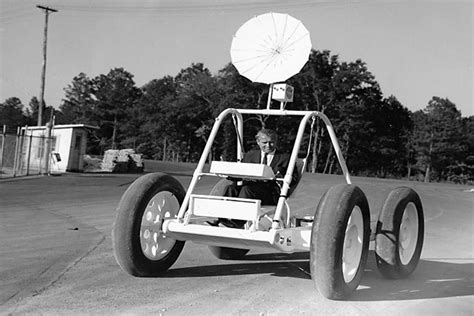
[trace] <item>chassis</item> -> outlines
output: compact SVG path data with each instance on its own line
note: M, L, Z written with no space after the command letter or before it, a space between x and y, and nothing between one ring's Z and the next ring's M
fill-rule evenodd
M280 109L265 109L226 109L216 119L187 191L173 176L162 173L147 174L136 180L123 195L118 207L112 234L114 253L118 264L128 273L135 276L160 276L177 260L186 240L207 244L214 255L222 259L240 259L252 248L270 248L282 252L309 251L311 276L321 294L330 299L346 299L359 286L369 249L369 241L375 241L375 252L378 269L386 278L402 278L412 274L418 263L423 243L424 225L422 204L418 194L409 187L401 187L393 190L386 199L375 225L371 225L368 201L361 189L351 183L351 179L330 120L322 112L285 110L283 105ZM225 118L232 116L236 128L238 162L242 157L243 115L269 115L301 117L287 172L283 177L275 177L271 169L263 165L213 161L208 172L204 171L206 161L219 128ZM329 189L322 197L313 214L302 214L289 206L291 176L295 170L302 175L306 161L297 158L307 124L321 118L326 127L343 173L344 182ZM227 177L248 178L256 180L276 180L281 183L281 194L276 206L261 205L260 200L233 198L222 196ZM204 220L217 217L243 220L248 221L244 229L208 226ZM223 177L208 195L194 194L197 183L203 177Z

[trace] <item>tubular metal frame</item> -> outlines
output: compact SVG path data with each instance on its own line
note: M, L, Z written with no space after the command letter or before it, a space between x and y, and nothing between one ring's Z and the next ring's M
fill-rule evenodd
M234 115L237 119L237 129L238 133L237 138L243 139L243 119L242 114L257 115L290 116L302 116L295 141L292 151L287 171L283 179L283 184L273 220L272 229L278 229L284 227L281 223L281 217L285 204L287 194L289 189L299 150L303 137L306 125L311 118L321 118L325 124L337 157L347 184L351 184L350 176L335 133L332 124L326 115L318 111L299 111L279 109L240 109L230 108L225 110L216 118L209 137L193 176L178 214L177 219L178 223L183 223L189 205L190 197L195 188L198 181L204 175L211 175L208 173L204 173L203 169L211 148L221 124L228 115ZM237 158L239 161L243 158L241 142L237 141Z

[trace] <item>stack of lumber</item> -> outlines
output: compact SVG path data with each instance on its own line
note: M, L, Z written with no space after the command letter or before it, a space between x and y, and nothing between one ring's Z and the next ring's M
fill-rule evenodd
M144 167L143 162L142 155L137 153L132 149L124 149L118 150L110 149L105 152L101 165L102 171L111 172L121 173L134 172L143 172Z

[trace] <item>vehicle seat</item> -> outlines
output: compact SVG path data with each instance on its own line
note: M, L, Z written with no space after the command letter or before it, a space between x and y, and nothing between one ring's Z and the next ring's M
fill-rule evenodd
M292 184L289 191L288 198L296 188L305 170L304 170L306 167L306 158L297 158L295 165L295 172L297 173L296 182L297 183Z
M305 170L304 171L306 164L306 159L304 158L297 158L295 165L295 170L293 171L297 173L296 182L297 183L291 184L290 189L288 193L288 197L292 194L300 181ZM265 213L269 213L275 210L276 209L276 205L262 205L261 207L264 212Z

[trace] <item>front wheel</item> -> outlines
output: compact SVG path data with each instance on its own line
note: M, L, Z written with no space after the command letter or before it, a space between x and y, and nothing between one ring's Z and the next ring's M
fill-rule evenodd
M327 298L337 300L347 298L359 285L367 258L370 234L370 214L367 199L363 192L356 186L344 184L332 187L322 197L317 208L312 229L310 251L310 266L312 278L321 294Z
M415 269L419 261L422 249L424 232L424 220L422 204L420 198L416 192L410 188L406 187L400 187L390 192L384 204L377 223L376 232L376 245L375 250L377 266L382 275L387 278L394 279L404 278L411 274Z
M155 276L166 270L176 261L184 246L184 242L167 237L162 231L162 225L165 220L176 218L185 195L185 191L181 184L174 178L162 173L151 173L138 178L124 193L117 208L117 213L112 232L112 244L116 260L123 270L134 276L146 277Z

